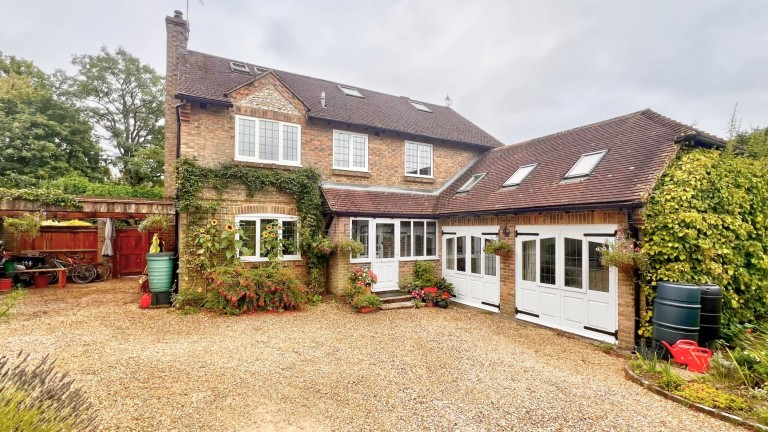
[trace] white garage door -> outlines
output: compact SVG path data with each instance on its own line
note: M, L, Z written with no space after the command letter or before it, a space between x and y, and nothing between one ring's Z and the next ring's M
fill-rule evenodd
M617 338L617 287L618 276L616 268L604 269L600 263L600 254L596 249L615 237L616 225L570 225L566 226L518 226L516 236L516 314L518 318L606 342L615 343Z
M496 255L483 253L483 249L487 243L498 238L498 226L476 226L474 227L444 227L443 234L443 265L442 272L444 277L455 286L455 296L453 301L495 312L499 311L500 292L499 259Z

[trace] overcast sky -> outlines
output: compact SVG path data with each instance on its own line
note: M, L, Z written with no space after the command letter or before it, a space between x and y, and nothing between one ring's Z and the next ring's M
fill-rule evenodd
M762 1L612 1L486 1L450 0L370 1L202 0L189 0L190 49L439 104L450 93L454 109L505 143L517 142L647 108L723 137L735 103L744 127L768 125L768 5ZM48 72L58 68L71 69L70 55L96 53L103 44L111 48L121 45L164 74L165 70L165 17L177 9L186 12L186 0L107 1L93 0L0 0L0 51L29 59Z

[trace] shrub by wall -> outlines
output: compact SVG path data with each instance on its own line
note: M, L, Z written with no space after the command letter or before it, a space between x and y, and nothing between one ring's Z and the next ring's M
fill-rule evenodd
M682 152L666 171L649 198L645 218L642 247L649 259L648 268L644 275L644 291L649 309L657 281L679 281L697 284L715 283L724 289L724 321L725 326L762 319L768 317L768 159L752 159L713 150L696 149ZM641 335L650 336L650 314L645 314Z

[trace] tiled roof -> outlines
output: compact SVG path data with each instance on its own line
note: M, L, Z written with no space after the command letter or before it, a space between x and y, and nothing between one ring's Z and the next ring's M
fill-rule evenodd
M584 206L633 204L642 203L678 149L674 139L682 134L694 132L719 142L723 140L647 110L635 113L497 149L488 152L440 195L435 211L439 215L563 208ZM581 155L602 150L608 151L589 177L583 180L563 182L563 178ZM534 163L539 164L518 187L507 188L501 187L519 167ZM478 173L488 173L470 192L459 194L455 193L471 176Z
M427 217L432 215L437 199L436 195L377 191L372 190L337 188L323 186L322 191L331 212L337 214L350 214L362 216L419 217Z
M278 76L304 103L310 110L309 117L348 123L421 136L491 148L502 146L500 142L450 108L440 105L424 103L433 113L427 113L419 110L409 103L409 98L390 95L353 86L364 95L363 99L345 95L338 87L338 83L283 71L274 70ZM251 74L235 72L230 69L230 59L187 50L180 56L178 94L186 96L227 103L231 102L226 95L229 91L255 78L253 71L255 67L261 73L268 68L248 63ZM324 91L326 96L326 108L321 105L320 94Z

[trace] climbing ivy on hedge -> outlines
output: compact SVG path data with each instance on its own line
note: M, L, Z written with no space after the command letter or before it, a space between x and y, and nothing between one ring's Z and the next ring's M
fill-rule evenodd
M752 159L714 150L697 149L682 152L668 168L649 198L645 215L642 248L649 258L648 268L644 275L644 290L649 310L657 281L682 281L696 284L715 283L724 289L724 318L726 326L768 318L768 159ZM650 320L651 313L643 315L645 322L641 330L643 336L651 336Z
M11 200L15 199L35 201L45 205L49 205L67 207L75 209L82 209L82 204L73 196L65 193L59 190L42 188L14 189L0 188L0 200Z

